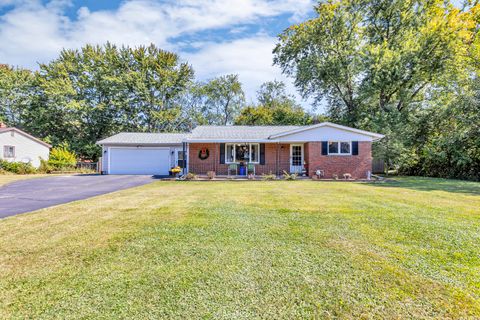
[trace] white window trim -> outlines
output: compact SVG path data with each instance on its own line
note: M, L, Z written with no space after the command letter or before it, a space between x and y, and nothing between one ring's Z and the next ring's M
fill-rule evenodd
M327 144L327 153L328 155L343 156L348 156L352 155L352 141L328 141ZM341 153L341 143L349 143L349 153ZM337 143L338 151L337 153L331 153L329 147L330 143Z
M238 145L248 145L249 147L249 158L248 163L259 164L260 162L260 143L225 143L225 164L236 164L240 163L240 161L236 161L236 157L235 146ZM233 155L233 162L228 161L226 152L227 152L229 144L230 145L232 145L234 150ZM251 161L252 149L252 145L257 145L257 161Z

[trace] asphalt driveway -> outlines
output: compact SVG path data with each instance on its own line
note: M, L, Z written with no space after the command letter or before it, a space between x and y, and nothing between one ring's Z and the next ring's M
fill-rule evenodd
M0 218L14 215L73 201L87 198L116 191L146 184L154 181L154 177L150 176L97 175L76 175L72 176L60 176L30 179L14 182L6 185L0 188Z

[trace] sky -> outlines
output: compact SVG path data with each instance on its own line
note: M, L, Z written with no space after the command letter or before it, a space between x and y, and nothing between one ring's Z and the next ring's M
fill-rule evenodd
M279 68L272 65L273 59L272 51L275 45L278 34L291 25L305 20L313 16L314 0L127 0L121 1L103 0L0 0L0 63L37 70L39 63L46 63L57 57L62 48L79 48L86 44L102 44L108 41L116 44L133 46L154 44L163 49L175 52L184 60L193 66L198 80L206 80L225 74L238 74L243 85L248 102L255 101L255 93L263 82L276 79L286 82L289 93L296 94L292 81L284 76ZM306 107L307 102L300 100L297 94L300 103Z

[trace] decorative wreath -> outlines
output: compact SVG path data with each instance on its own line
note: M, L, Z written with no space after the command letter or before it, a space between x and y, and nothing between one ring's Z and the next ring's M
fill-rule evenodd
M208 158L209 156L209 149L207 148L201 148L198 155L199 159L204 160Z

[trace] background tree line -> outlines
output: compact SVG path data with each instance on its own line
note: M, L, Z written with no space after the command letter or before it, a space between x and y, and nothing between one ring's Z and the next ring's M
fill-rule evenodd
M103 46L87 45L79 50L63 50L58 58L46 64L40 64L38 71L33 72L4 65L0 67L0 119L11 126L15 126L57 145L66 143L82 158L95 159L99 156L99 148L94 142L122 131L153 132L178 132L191 131L196 125L259 124L304 124L313 122L314 118L286 94L284 83L276 81L265 83L259 90L257 103L247 106L242 86L237 75L224 75L206 82L195 81L193 68L173 53L161 50L153 45L138 48L120 47L108 43Z

